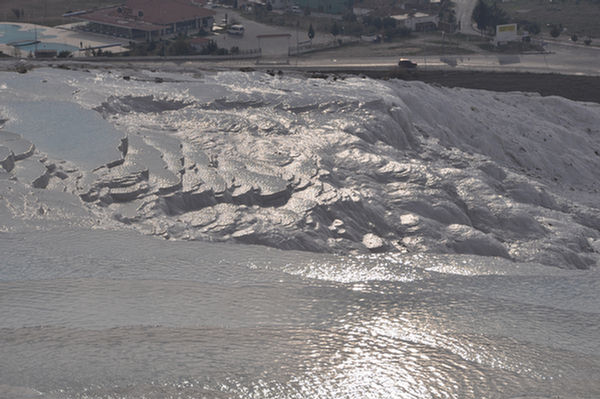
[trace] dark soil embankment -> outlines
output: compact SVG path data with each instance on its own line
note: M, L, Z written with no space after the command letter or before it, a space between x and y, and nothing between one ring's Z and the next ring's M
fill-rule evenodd
M505 92L511 91L532 92L538 93L543 96L549 96L554 95L563 97L573 100L600 103L600 77L567 75L543 73L493 72L469 71L418 70L414 71L363 72L363 74L375 78L396 78L406 80L417 80L433 84L437 84L448 87L458 87Z

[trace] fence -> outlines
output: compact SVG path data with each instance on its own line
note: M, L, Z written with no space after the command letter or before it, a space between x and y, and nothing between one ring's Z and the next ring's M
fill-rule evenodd
M336 39L326 42L314 43L311 41L306 41L300 42L295 46L290 46L288 50L288 55L290 56L303 54L318 51L330 49L339 47L350 44L356 43L360 40L356 39Z

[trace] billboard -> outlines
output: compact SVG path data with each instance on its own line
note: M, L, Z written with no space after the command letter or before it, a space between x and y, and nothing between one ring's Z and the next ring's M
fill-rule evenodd
M507 24L503 25L496 25L496 35L495 42L505 42L514 41L518 39L517 32L517 24Z

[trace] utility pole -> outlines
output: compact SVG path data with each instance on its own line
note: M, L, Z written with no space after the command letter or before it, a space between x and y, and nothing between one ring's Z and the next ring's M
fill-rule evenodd
M442 40L442 55L445 55L445 32L443 31L441 32Z

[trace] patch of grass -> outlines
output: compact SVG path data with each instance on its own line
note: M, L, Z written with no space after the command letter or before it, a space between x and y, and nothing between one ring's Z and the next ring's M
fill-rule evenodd
M513 21L526 20L537 23L541 28L543 32L548 33L550 29L549 25L561 25L568 30L562 33L564 35L569 35L576 33L581 36L588 35L592 37L600 37L600 0L594 0L515 0L507 2L499 2L498 5L508 13Z
M418 42L414 40L404 39L397 39L390 43L382 43L378 44L364 43L355 43L332 49L324 50L321 54L327 54L332 57L342 57L350 55L358 57L375 57L398 56L409 57L444 54L451 55L465 55L474 54L474 51L462 47L448 46L444 47L423 42Z
M304 32L306 34L310 25L312 24L315 31L320 32L329 32L330 26L332 22L331 18L308 16L300 14L279 13L263 11L259 13L253 12L243 12L242 14L244 17L257 22L269 25L284 26L298 29L300 33Z
M542 51L544 50L542 46L537 44L518 42L512 42L498 46L491 43L485 43L478 45L482 50L490 52L508 54L517 54L525 52L534 51Z
M425 45L419 49L419 51L414 55L442 55L446 54L451 55L465 55L474 54L475 51L457 46L452 46L444 45L446 46L430 45Z
M489 41L485 37L481 36L477 36L469 35L461 33L455 33L451 36L456 40L461 41L465 41L473 43L474 42L485 42Z

